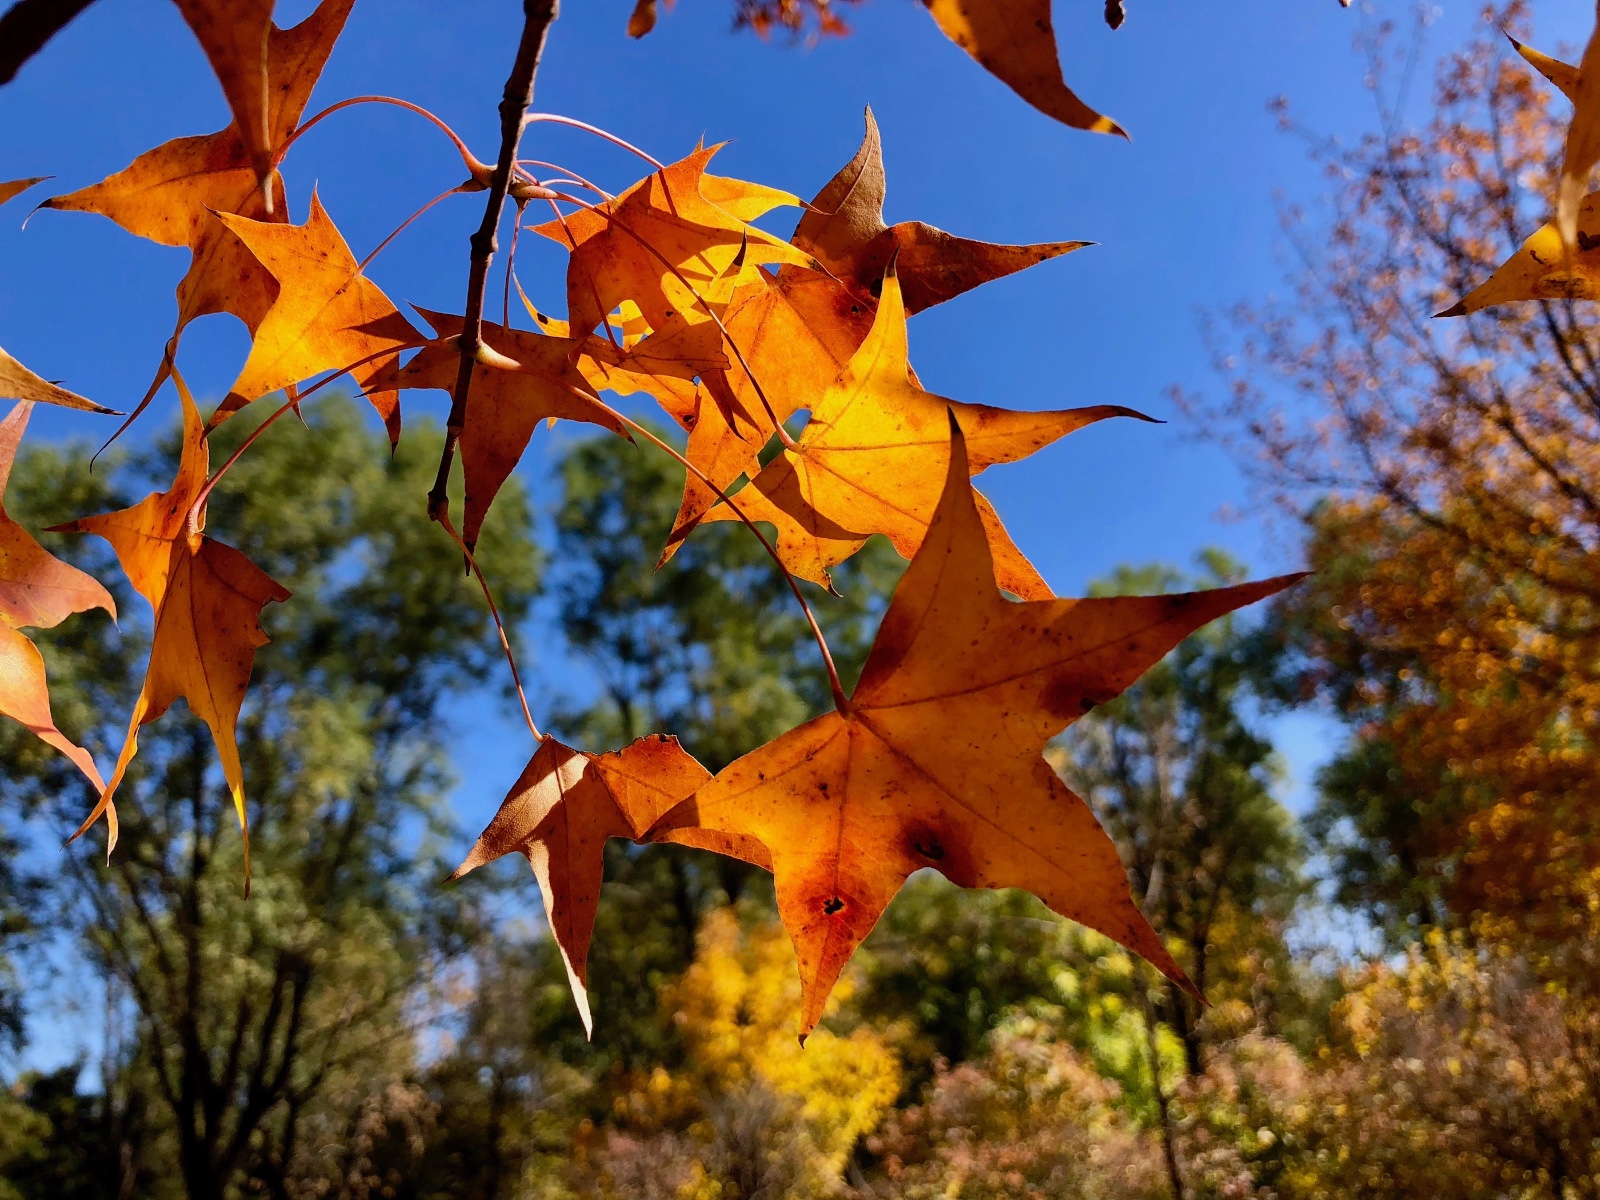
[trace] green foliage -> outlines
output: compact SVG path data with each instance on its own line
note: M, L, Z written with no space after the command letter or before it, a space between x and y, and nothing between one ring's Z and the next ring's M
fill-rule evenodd
M1302 872L1304 849L1293 819L1274 794L1283 774L1271 743L1251 718L1251 636L1227 616L1188 639L1122 695L1084 719L1064 737L1062 763L1069 781L1084 795L1116 842L1129 871L1135 897L1199 988L1218 1006L1238 1001L1256 1008L1293 995L1285 927L1309 886ZM1202 577L1194 581L1166 567L1124 568L1090 589L1093 595L1146 594L1233 583L1244 575L1239 566L1216 551L1201 556ZM1173 985L1164 988L1166 1013L1184 1042L1189 1074L1202 1070L1202 1035L1192 1003Z
M433 885L446 871L434 855L448 827L438 801L448 779L440 704L449 688L486 677L496 661L487 613L454 548L410 499L425 489L430 430L421 425L394 458L353 401L330 397L309 414L310 427L263 440L211 506L210 526L291 587L297 601L264 614L273 642L260 653L239 740L252 800L253 896L240 895L242 841L219 781L209 734L197 720L172 717L147 731L123 798L124 839L108 869L86 844L70 849L57 903L76 916L92 964L125 988L134 1020L115 1072L148 1075L176 1161L168 1164L191 1196L220 1196L241 1173L267 1187L369 1169L379 1140L349 1124L410 1120L415 1105L399 1082L415 1063L415 1006L473 917L456 893ZM71 622L51 650L64 719L126 710L143 665L128 639L108 642L103 623ZM82 452L35 451L21 460L12 485L18 517L115 503L144 477L171 474L174 442L151 457L90 478ZM526 611L538 575L526 500L513 488L504 495L481 552L512 619ZM7 761L8 788L62 832L74 828L84 809L83 790L22 752ZM89 744L105 751L121 730L90 727ZM125 591L118 596L126 625L147 619ZM68 554L93 555L93 546L68 546ZM324 1141L344 1147L329 1161Z
M651 567L672 526L681 494L682 474L665 456L638 450L613 437L579 441L567 451L560 469L565 493L557 513L551 584L564 637L597 670L602 698L566 720L597 745L614 746L650 732L670 730L712 771L825 709L832 702L816 646L780 572L749 533L731 523L701 526L660 571ZM880 537L835 572L836 598L802 582L811 595L847 688L859 672L884 606L904 563Z

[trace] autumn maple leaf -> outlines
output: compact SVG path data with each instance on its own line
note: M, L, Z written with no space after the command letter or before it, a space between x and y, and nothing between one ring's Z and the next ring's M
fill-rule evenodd
M979 286L1091 244L1081 240L1027 245L994 244L955 236L921 222L902 222L890 227L883 218L886 183L879 130L870 108L865 113L866 130L863 142L852 160L841 169L809 204L793 235L792 244L814 256L819 264L838 278L875 295L890 263L895 263L907 314L915 314Z
M1452 317L1470 314L1500 304L1539 299L1600 300L1600 191L1587 195L1578 209L1575 229L1576 249L1570 256L1565 252L1558 226L1553 220L1536 231L1488 279L1436 316Z
M1117 850L1085 802L1068 789L1041 755L1047 742L1092 708L1115 697L1192 631L1223 614L1277 592L1302 576L1181 595L1015 603L1001 595L985 526L970 486L966 442L953 412L944 489L927 536L897 588L855 690L847 702L734 762L663 817L646 836L694 828L755 838L771 850L780 916L795 945L803 983L802 1034L812 1029L841 970L911 872L930 866L965 887L1023 887L1065 916L1105 933L1194 990L1133 901Z
M706 166L721 147L700 148L681 161L662 168L602 205L530 228L571 251L567 278L568 314L573 333L584 334L594 330L623 300L634 300L650 327L658 333L678 325L704 325L705 345L716 351L719 336L703 305L723 301L736 279L736 259L758 264L782 262L807 265L810 256L748 223L780 204L799 204L797 196L706 174Z
M907 559L916 552L937 506L949 450L946 413L953 408L967 433L970 469L976 474L992 464L1015 461L1086 425L1115 415L1148 419L1131 409L1108 405L1044 412L1024 412L956 402L925 392L909 374L906 319L897 278L892 271L884 281L881 300L868 337L832 386L816 401L798 443L768 463L732 500L747 519L772 523L777 532L777 551L785 566L797 576L830 586L829 568L857 552L873 533L883 533ZM1025 599L1044 599L1053 594L1033 566L1013 544L987 500L976 496L1002 588ZM704 516L710 522L740 519L726 503Z
M1577 245L1578 211L1593 168L1600 159L1600 7L1596 9L1597 23L1577 68L1576 77L1567 93L1572 101L1574 109L1565 143L1562 169L1558 182L1555 224L1563 245L1570 251Z
M234 116L233 123L258 179L265 181L272 170L272 143L269 105L271 90L269 42L275 0L174 0L196 37L211 64Z
M564 959L572 991L587 1033L592 1035L592 1018L587 995L587 957L602 883L604 845L612 836L637 840L656 819L712 777L673 737L654 735L637 740L620 751L598 755L578 751L545 737L499 809L452 878L457 880L480 866L516 850L529 858L543 898L547 921ZM708 850L771 869L771 857L757 839L743 836L680 827L658 839Z
M465 492L465 510L462 535L468 549L475 547L486 515L497 493L520 460L540 420L564 419L599 425L632 440L622 420L600 401L575 363L585 339L545 336L484 322L480 336L505 362L515 362L517 369L475 363L460 440ZM425 344L404 368L390 367L367 380L373 389L419 388L455 391L461 359L459 340L464 318L417 308L439 337Z
M0 712L22 723L39 738L67 756L100 791L105 785L89 752L66 738L54 725L42 655L18 627L52 628L72 614L100 607L116 619L115 601L94 578L48 553L24 528L11 519L0 503ZM0 424L0 499L3 495L33 405L26 401L16 405Z
M735 289L721 317L729 338L741 348L742 364L703 377L704 389L713 401L725 393L720 403L695 403L685 455L706 478L690 470L686 475L684 496L662 558L668 559L718 498L716 488L726 489L741 475L759 472L759 454L777 429L767 410L780 422L817 402L870 333L876 302L823 272L787 266L775 277L765 271Z
M377 285L367 278L313 190L307 223L296 225L257 221L231 214L218 214L220 220L277 280L280 291L255 334L248 357L230 391L212 418L214 423L261 396L298 383L324 371L348 369L384 421L392 445L398 442L401 418L396 392L372 387L372 382L402 349L424 341Z
M1041 112L1073 128L1127 137L1118 124L1085 104L1065 83L1051 16L1051 0L922 0L942 31L982 66Z
M51 531L95 533L110 542L128 578L154 609L154 628L149 665L112 778L74 839L105 815L108 825L108 854L115 846L119 827L113 798L137 749L139 727L159 718L179 698L209 726L245 838L246 888L249 877L248 821L235 730L257 648L267 641L258 617L266 602L287 600L291 594L236 550L202 534L203 512L192 522L190 513L207 480L208 453L200 414L187 388L177 379L183 410L183 443L180 463L171 489L153 494L129 509L74 520Z

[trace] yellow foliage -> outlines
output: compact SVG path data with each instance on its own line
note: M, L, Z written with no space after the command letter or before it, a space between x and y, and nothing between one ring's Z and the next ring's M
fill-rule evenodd
M723 1094L757 1082L797 1104L800 1117L831 1173L840 1170L857 1139L877 1127L901 1088L899 1062L880 1035L863 1027L841 1037L819 1027L802 1046L794 1034L793 1014L799 1001L800 984L794 951L778 924L743 925L731 909L708 916L701 932L696 962L664 993L663 1003L687 1043L689 1068L708 1090ZM847 1000L855 988L848 973L833 994L831 1005Z

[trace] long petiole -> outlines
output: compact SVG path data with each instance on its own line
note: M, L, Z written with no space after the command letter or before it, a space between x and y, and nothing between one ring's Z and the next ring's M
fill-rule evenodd
M510 298L512 281L521 225L522 210L519 205L517 216L513 222L511 240L507 256L503 293L503 310L502 327L509 334L510 328Z
M548 203L569 243L569 253L575 253L578 245L567 223L565 215L559 208L554 200L549 200ZM625 353L608 320L602 322L603 329L614 350L620 355ZM598 291L591 273L585 272L591 295L598 307L604 307L599 298ZM573 333L569 324L569 334ZM569 322L571 316L569 311Z
M419 114L439 128L452 142L474 180L485 183L489 168L474 156L463 141L448 124L425 108L408 101L383 95L364 95L347 99L331 105L297 127L275 151L272 162L273 169L277 168L294 142L320 122L337 111L359 104L370 103L388 104Z
M793 449L797 445L778 418L760 382L737 344L720 318L708 303L672 263L645 239L601 207L564 194L558 194L551 202L553 207L556 200L573 204L600 215L614 227L629 235L664 266L688 291L716 325L751 383L782 445L787 449Z
M849 712L849 704L829 647L811 608L794 578L768 539L730 496L684 455L645 426L592 397L585 397L667 453L712 489L758 540L777 566L800 606L823 658L836 708L841 714Z
M572 178L564 180L560 179L548 181L544 186L570 182L596 193L607 201L616 199L612 194L570 168L543 160L531 159L519 160L519 166L534 166L554 171Z
M358 272L364 272L370 262L410 225L446 198L465 191L462 186L457 186L439 194L417 210L407 218L363 259L358 266Z
M646 152L605 130L582 121L556 114L544 113L528 113L523 118L523 126L538 122L546 122L560 124L586 131L634 154L650 164L657 170L664 170L665 166Z
M462 551L469 566L479 584L492 616L512 675L514 684L528 728L537 742L544 742L547 736L542 734L533 720L515 659L501 618L489 587L472 551L468 549L450 521L448 515L448 501L440 505L436 518L448 534Z
M413 343L387 349L366 356L331 374L286 401L249 434L239 446L205 483L189 510L188 519L191 529L197 528L198 515L204 508L210 494L221 479L265 431L291 410L296 410L301 403L323 387L366 363L416 347Z

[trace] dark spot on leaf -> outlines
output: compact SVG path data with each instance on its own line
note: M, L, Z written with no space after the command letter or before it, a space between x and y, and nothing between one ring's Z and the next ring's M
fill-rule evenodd
M835 915L843 910L845 906L844 902L838 897L832 897L823 904L823 910L824 914L830 916Z
M925 836L913 841L912 846L916 853L926 859L937 862L943 859L945 855L945 851L942 845L937 839L930 836Z

